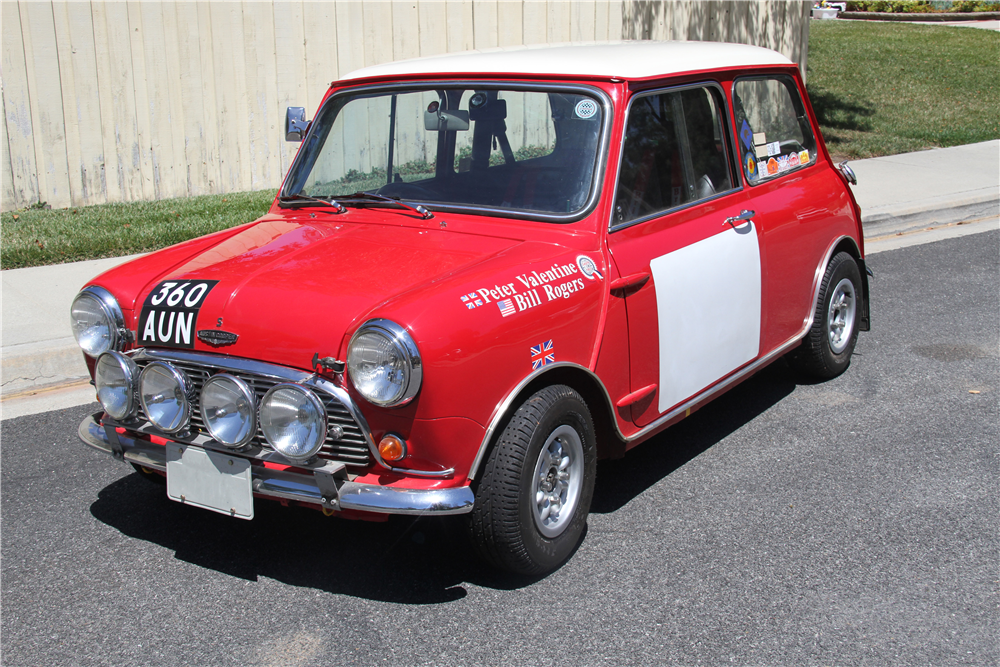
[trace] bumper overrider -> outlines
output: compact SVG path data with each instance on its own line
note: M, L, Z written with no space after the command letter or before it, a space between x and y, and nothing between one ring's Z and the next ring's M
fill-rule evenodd
M442 489L406 489L350 482L344 464L334 461L318 460L314 463L301 464L302 472L251 466L253 494L266 498L290 500L320 505L331 510L347 509L379 513L420 515L425 514L459 514L471 511L475 497L468 486ZM102 421L103 411L83 419L78 432L84 444L118 459L162 472L166 471L166 447L119 432L111 419ZM198 437L177 439L188 444L234 456L241 454L216 445L208 438ZM268 454L261 453L258 460L268 460Z

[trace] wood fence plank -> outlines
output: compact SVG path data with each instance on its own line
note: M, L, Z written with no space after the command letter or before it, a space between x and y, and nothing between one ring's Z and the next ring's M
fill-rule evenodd
M3 97L5 134L3 148L5 156L5 163L9 163L11 172L10 179L4 178L3 210L25 207L39 201L38 173L32 122L32 113L28 88L24 46L22 36L19 6L11 2L2 2L0 6L2 26ZM8 185L11 193L8 198Z
M472 3L465 0L446 0L447 28L448 52L458 52L473 49L474 37L474 29L472 11Z
M569 4L570 14L569 20L570 24L570 41L594 41L596 37L596 24L597 4L596 0L578 0Z
M59 66L51 3L21 2L19 5L25 50L26 76L28 86L40 199L55 207L65 207L71 205L71 193L69 180L61 88L59 81Z
M548 2L546 16L546 41L549 43L562 43L571 41L571 31L570 20L572 3L560 2Z
M303 3L299 2L284 2L274 5L274 17L278 126L276 137L279 142L280 172L283 177L296 153L300 143L284 141L284 119L287 108L291 106L307 107L307 114L310 118L315 109L308 107L309 94L306 90L307 77L303 76L306 61L305 36ZM318 83L314 95L323 92ZM332 79L334 75L331 70L326 77Z
M250 172L245 166L249 161L249 132L247 92L242 12L242 5L238 3L210 3L213 32L213 48L216 65L215 71L221 182L222 192L246 191L250 189Z
M546 42L548 38L547 25L547 17L546 4L542 2L530 0L526 0L522 7L523 18L522 25L523 44L541 44Z
M249 146L251 181L251 189L256 190L277 188L281 178L280 167L279 142L284 142L278 120L276 51L274 25L274 5L270 3L248 2L243 5L246 68L248 81L248 102Z
M181 117L178 121L182 131L176 133L182 137L183 176L185 190L190 195L203 195L212 192L208 183L214 180L209 176L208 163L208 146L205 135L205 125L211 122L205 111L206 90L201 55L201 33L207 28L199 22L198 6L192 2L178 2L174 7L176 25L177 55L176 72L180 93Z
M480 49L493 48L499 45L498 6L497 0L472 0L473 24L473 48Z
M420 56L431 56L446 53L448 49L447 31L441 28L446 25L447 19L446 5L442 2L423 2L418 4L420 52Z
M523 18L523 5L519 2L500 1L497 6L498 32L498 46L503 47L524 44Z
M142 28L142 3L138 2L126 2L128 23L133 92L135 97L135 110L139 164L141 165L141 199L150 200L155 198L155 169L152 151L152 123L149 111L150 105L148 85L148 75L145 64L146 59L144 46L145 34Z

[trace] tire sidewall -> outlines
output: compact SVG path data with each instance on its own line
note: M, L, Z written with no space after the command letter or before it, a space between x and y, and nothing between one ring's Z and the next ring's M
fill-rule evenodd
M593 493L596 468L596 440L592 420L586 405L577 396L573 394L565 394L547 409L531 435L519 481L518 496L518 515L524 547L532 561L543 570L549 570L557 566L569 557L578 544L586 525ZM553 538L545 537L539 530L535 522L533 506L532 485L535 465L549 435L561 425L570 425L580 437L583 451L583 477L579 500L569 523L561 534Z
M836 256L826 277L823 296L816 317L822 332L822 353L827 366L835 373L840 373L848 366L858 339L859 330L858 325L861 308L861 278L856 262L848 255L841 253ZM830 342L827 319L834 291L839 283L846 278L852 283L855 310L849 342L839 354L834 352Z

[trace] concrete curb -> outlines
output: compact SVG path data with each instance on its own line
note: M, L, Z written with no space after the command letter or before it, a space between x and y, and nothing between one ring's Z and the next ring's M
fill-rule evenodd
M862 224L866 237L909 230L934 224L942 224L1000 216L1000 195L996 189L985 189L957 195L950 195L931 198L911 205L899 205L879 207L870 207L862 210Z
M896 13L874 12L856 12L847 11L838 13L838 18L850 20L865 20L911 22L970 22L1000 19L1000 12L954 13Z

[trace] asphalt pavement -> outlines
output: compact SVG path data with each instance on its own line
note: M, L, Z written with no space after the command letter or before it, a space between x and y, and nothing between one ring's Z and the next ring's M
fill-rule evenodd
M939 239L998 227L994 219L1000 214L1000 139L983 143L849 162L859 178L853 190L861 208L866 239L874 240L873 248L906 247L909 234L935 227ZM81 354L70 332L69 307L78 290L94 276L131 258L114 258L51 266L0 271L2 279L2 368L0 372L0 418L4 419L92 402L94 395Z
M741 665L788 667L807 665L977 667L1000 664L997 561L1000 536L998 480L1000 310L996 306L1000 230L875 254L869 262L875 273L872 331L861 334L849 369L827 382L804 382L781 360L622 458L600 462L587 532L575 555L547 577L527 579L500 575L479 564L453 522L405 516L377 524L324 517L320 512L260 500L250 522L169 501L162 486L146 481L129 466L81 445L75 428L95 404L5 420L0 427L2 664L11 667L99 665L155 667L524 666Z

